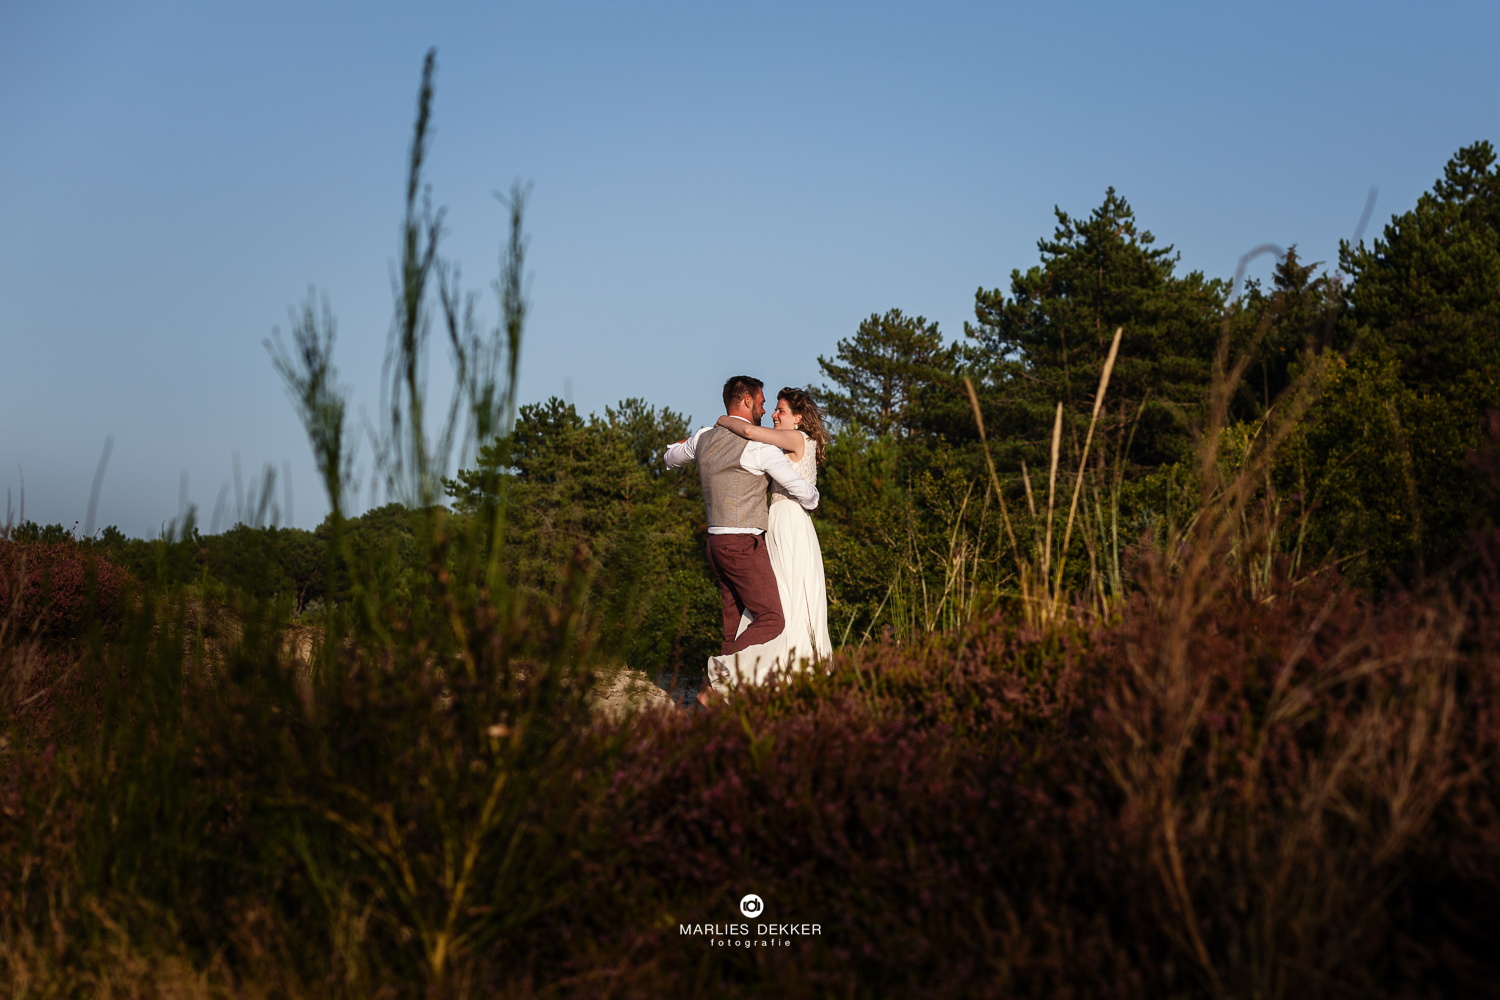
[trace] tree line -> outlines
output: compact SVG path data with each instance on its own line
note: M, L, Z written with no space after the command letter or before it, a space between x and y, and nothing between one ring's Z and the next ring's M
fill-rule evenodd
M1492 144L1481 140L1456 152L1433 187L1367 243L1341 242L1335 268L1287 248L1267 284L1178 272L1179 256L1140 224L1127 200L1112 189L1084 216L1057 210L1054 232L1038 241L1038 262L1011 272L1008 286L976 290L973 320L951 341L928 319L896 308L872 314L819 361L823 384L813 387L837 431L819 482L824 500L815 518L824 548L835 642L940 629L1007 599L1018 587L1016 549L1048 543L1071 591L1129 587L1131 547L1168 544L1201 502L1201 437L1218 425L1221 463L1275 444L1257 500L1279 523L1273 554L1305 572L1330 565L1369 590L1422 579L1460 564L1471 529L1495 513L1473 463L1487 413L1500 406L1500 177ZM696 475L664 469L660 453L691 430L687 416L632 398L587 417L555 398L521 407L511 436L494 441L444 485L456 516L503 501L511 581L546 606L586 567L595 624L638 666L692 669L713 649L716 593L703 557L704 518ZM96 539L145 582L192 582L282 599L303 615L341 599L340 568L322 559L327 524L314 531L244 525L207 537L189 523L155 540L129 539L109 528ZM415 563L406 509L394 503L347 522L354 551L379 558L396 577L432 570ZM1121 342L1097 416L1095 398L1117 329ZM62 530L27 524L12 533L18 540L51 538ZM1079 526L1060 551L1061 513L1071 503ZM1208 418L1217 386L1230 420L1216 425Z

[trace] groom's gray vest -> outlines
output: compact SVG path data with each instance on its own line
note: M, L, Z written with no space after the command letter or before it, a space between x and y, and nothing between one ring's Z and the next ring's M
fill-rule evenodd
M768 529L768 514L766 477L746 471L739 462L748 441L721 427L712 427L699 437L695 450L709 526L714 527Z

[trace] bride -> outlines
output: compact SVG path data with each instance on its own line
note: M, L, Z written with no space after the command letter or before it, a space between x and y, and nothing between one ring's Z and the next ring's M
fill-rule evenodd
M780 637L709 661L709 675L714 684L733 683L736 673L742 682L757 683L776 667L795 669L805 660L822 661L833 653L827 624L827 599L823 560L816 531L807 511L773 482L768 513L767 550L778 585L786 626ZM731 417L721 417L717 425L741 437L782 448L798 473L815 484L818 465L823 463L829 438L821 412L810 394L802 389L786 387L778 395L772 430ZM740 623L741 632L749 623L748 615Z

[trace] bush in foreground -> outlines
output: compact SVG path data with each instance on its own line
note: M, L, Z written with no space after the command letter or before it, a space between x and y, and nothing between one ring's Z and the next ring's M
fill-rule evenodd
M836 659L833 671L746 694L710 713L661 710L613 722L593 716L567 657L512 656L500 631L478 644L474 674L346 642L310 674L275 633L252 627L213 670L187 656L193 616L168 604L127 628L93 669L106 711L72 743L9 745L0 833L5 975L14 990L87 992L112 977L145 983L168 966L203 986L244 995L688 995L1115 996L1491 995L1497 972L1487 946L1500 928L1500 829L1495 810L1497 640L1494 578L1482 573L1463 601L1437 591L1373 603L1328 574L1254 596L1145 561L1142 590L1112 626L1024 628L1002 616L916 647L878 646ZM765 899L767 922L821 924L821 934L772 949L721 947L682 926L744 923L737 901L750 891Z

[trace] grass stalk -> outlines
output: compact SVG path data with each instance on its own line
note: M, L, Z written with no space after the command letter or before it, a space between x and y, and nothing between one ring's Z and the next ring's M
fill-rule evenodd
M1061 602L1063 574L1090 450L1099 415L1103 407L1109 383L1118 354L1124 327L1118 327L1101 372L1099 385L1095 397L1091 418L1073 487L1067 524L1059 557L1056 590L1054 596L1054 604ZM1056 460L1056 445L1054 444L1054 467ZM1049 489L1049 523L1051 515ZM1059 408L1059 422L1061 415L1061 408Z
M1022 570L1022 561L1020 551L1006 504L987 441L982 414L976 392L971 379L966 376L964 382L974 415L990 480L1001 509L1003 521L1019 574Z
M1063 417L1063 404L1060 400L1056 408L1051 441L1045 534L1042 553L1040 578L1041 592L1044 602L1041 611L1044 617L1050 616L1052 594L1051 579L1052 545L1055 513L1056 485L1059 464Z

